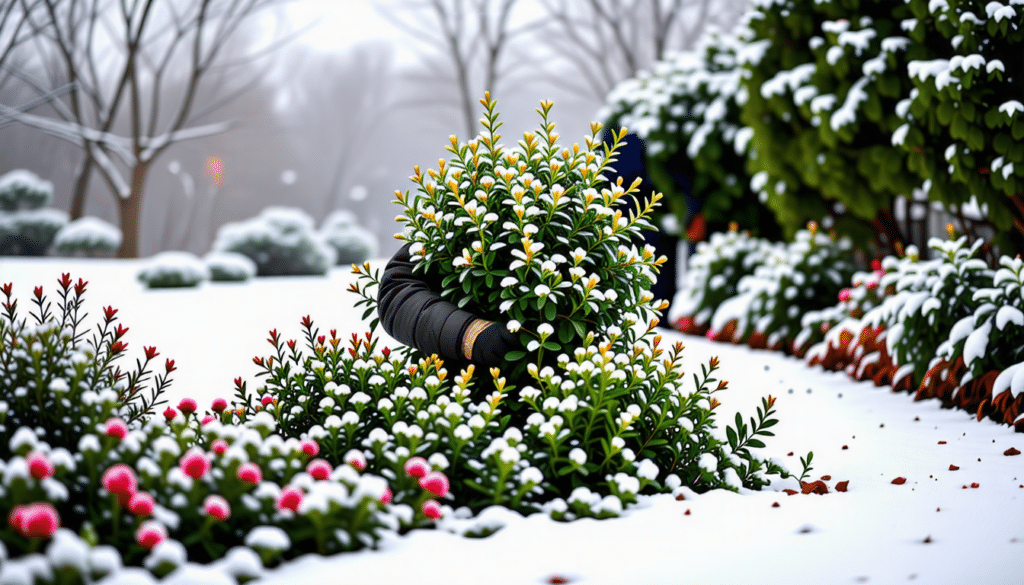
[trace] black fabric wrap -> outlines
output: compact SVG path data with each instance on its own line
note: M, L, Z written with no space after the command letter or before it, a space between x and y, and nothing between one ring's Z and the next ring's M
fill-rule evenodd
M465 331L475 317L470 313L441 298L438 292L442 287L432 275L413 271L415 264L409 252L411 244L405 244L387 264L378 292L378 312L382 326L386 332L400 342L415 348L426 354L436 354L453 365L462 366L468 362L462 353L462 342Z
M498 323L494 323L486 328L478 335L472 350L472 361L477 364L489 367L504 365L505 355L516 347L517 341L514 335L509 332L506 327Z

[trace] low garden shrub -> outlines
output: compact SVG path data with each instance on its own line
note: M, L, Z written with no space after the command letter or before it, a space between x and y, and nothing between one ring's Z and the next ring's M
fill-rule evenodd
M122 233L117 227L96 217L87 216L73 221L64 226L56 235L52 246L56 252L63 255L108 256L116 252L120 247L122 240Z
M716 394L728 386L714 377L718 360L704 366L689 388L680 364L682 345L665 348L655 331L659 307L644 289L655 279L660 260L630 245L659 196L639 205L640 213L624 217L616 202L632 197L636 186L603 185L599 176L615 159L615 146L601 151L598 124L584 147L561 148L548 117L551 103L541 103L541 130L525 134L517 148L501 148L496 104L485 97L484 132L466 144L451 139L453 159L425 172L415 169L418 197L397 193L407 227L401 237L412 242L418 268L443 274L444 297L518 331L524 348L509 354L509 371L449 371L441 360L407 349L382 348L371 333L346 340L322 332L306 317L301 340L282 338L275 329L270 334L273 355L254 358L266 379L254 393L239 385L237 391L249 414L271 407L284 434L317 438L332 457L352 457L388 478L397 478L410 460L448 474L453 502L475 510L498 503L524 512L544 508L557 517L614 516L641 491L658 492L685 486L695 490L759 488L788 473L752 453L775 423L774 398L768 397L748 423L738 416L735 427L715 430ZM366 265L353 267L359 278L352 288L369 318L375 311L379 274Z
M268 207L258 216L242 222L226 224L219 229L212 248L215 252L235 252L245 255L255 262L258 276L307 275L325 275L334 264L335 252L315 231L312 218L302 210L296 208Z
M336 251L336 265L360 264L376 256L378 252L378 245L376 236L368 230L358 225L356 216L348 210L340 210L332 213L324 221L320 232L322 239Z
M44 181L28 170L14 170L0 177L0 255L41 256L46 254L58 232L68 223L68 217L63 211L44 208L52 198L53 186L49 181Z
M257 266L250 258L242 254L234 252L211 252L204 257L203 261L209 271L211 281L230 282L246 282L257 275Z
M127 328L119 322L117 309L106 307L96 328L85 327L83 297L89 283L62 275L55 303L37 286L27 317L7 283L0 288L5 298L0 320L0 514L0 581L33 583L32 574L51 575L41 581L89 583L126 565L142 565L159 578L187 561L203 562L227 556L236 560L225 570L240 582L259 576L264 566L308 552L327 554L374 544L383 529L394 529L414 515L407 507L387 506L392 488L381 478L359 473L359 462L332 464L321 458L316 440L287 439L276 433L276 418L266 411L244 418L224 400L216 400L204 416L190 398L161 411L175 365L152 347L144 347L135 367L122 370L119 363L128 353ZM425 502L441 491L442 476L435 474L425 483L404 475L393 487L411 483Z
M210 278L210 272L205 263L194 255L188 252L170 251L155 255L140 268L136 277L149 288L170 288L193 287Z

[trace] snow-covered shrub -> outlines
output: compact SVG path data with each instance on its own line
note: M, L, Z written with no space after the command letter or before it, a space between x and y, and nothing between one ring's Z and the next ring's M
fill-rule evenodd
M56 235L53 245L56 252L66 255L80 254L85 255L105 255L118 251L122 241L122 233L117 227L96 217L87 216L73 221L64 226Z
M233 252L210 252L202 259L209 271L211 281L244 282L256 276L257 272L257 266L250 258L242 254Z
M743 277L754 273L755 269L765 261L773 245L764 239L752 237L747 232L738 232L735 225L729 231L713 233L708 241L697 243L695 254L689 258L685 284L678 295L673 310L679 317L673 322L679 329L687 333L703 334L707 329L715 312L722 303L738 294L738 283Z
M137 272L137 279L145 284L149 288L164 288L193 287L210 278L210 272L205 263L193 254L187 252L173 251L158 253L147 261Z
M50 202L53 192L53 184L40 178L29 170L19 169L7 173L0 177L0 211L7 212L29 209L39 209L44 207Z
M659 263L648 250L639 251L629 243L656 201L640 206L640 215L625 217L612 207L636 188L601 184L600 174L614 159L614 150L597 154L599 125L595 125L585 147L560 148L548 118L551 103L541 103L542 130L526 134L516 150L499 147L498 117L488 96L483 99L485 132L465 145L451 138L452 161L412 177L420 188L419 198L398 192L398 202L406 209L404 238L412 242L418 268L443 276L444 297L520 332L526 350L508 356L508 369L448 371L439 359L408 349L378 349L375 336L353 337L346 348L333 330L324 335L304 318L304 344L270 333L275 355L255 358L267 382L250 397L250 411L271 403L284 433L317 436L334 457L352 456L386 477L402 477L401 467L419 456L449 476L453 501L477 510L494 503L529 512L549 500L557 517L572 508L574 515L614 516L641 491L667 491L685 485L695 490L761 488L783 471L749 452L774 422L774 398L765 398L756 418L721 433L714 431L717 396L728 384L713 378L718 360L702 367L691 388L681 366L681 344L665 349L655 331L659 311L647 291ZM354 290L369 315L375 312L379 274L363 264ZM592 497L572 497L584 485Z
M57 235L68 222L68 215L61 210L46 208L19 210L8 212L0 212L0 255L40 256L45 255Z
M636 247L642 229L654 229L648 218L662 197L656 193L644 200L636 191L640 180L631 185L605 185L601 172L615 160L615 153L625 133L618 134L610 151L604 154L599 136L601 125L594 122L585 146L562 147L548 118L552 102L543 102L538 112L543 120L539 131L525 134L516 147L506 148L499 142L501 122L489 96L484 103L483 133L465 144L453 137L447 150L455 156L450 162L439 161L439 170L417 171L412 179L417 185L417 194L396 192L397 202L403 209L405 228L397 237L410 243L416 271L433 273L442 285L441 296L479 317L508 324L511 331L517 332L523 348L509 353L506 359L515 364L504 373L515 379L524 374L526 363L553 365L558 354L579 348L589 332L601 336L615 326L628 344L637 339L630 327L657 319L662 302L648 292L662 263L650 246ZM627 204L639 197L637 214L628 213Z
M972 314L957 321L949 331L947 340L939 346L936 354L951 365L961 357L967 372L957 381L959 389L991 372L997 373L987 397L993 404L1004 408L1024 394L1024 307L1024 262L1020 257L1012 258L1004 255L1000 260L1000 267L994 274L990 285L975 291L972 298L976 307ZM1003 421L1012 424L1019 412L1013 411Z
M258 216L245 221L226 224L219 229L212 247L213 251L225 251L241 253L256 262L259 276L304 275L325 275L334 264L335 252L315 231L313 219L301 209L284 207L268 207Z
M275 418L265 411L237 423L244 413L217 399L205 416L191 398L154 416L175 367L173 359L159 365L157 348L147 346L135 369L123 371L114 364L127 353L126 332L113 307L106 307L96 329L84 326L83 295L88 283L63 275L55 304L51 304L38 286L29 317L21 317L9 283L0 287L5 299L0 316L0 542L4 544L3 583L29 567L62 577L60 582L81 583L118 572L121 565L142 565L159 576L186 562L205 562L229 555L249 560L237 570L252 573L266 564L312 552L326 554L373 545L384 527L396 527L403 511L386 509L388 485L382 478L361 474L350 464L333 465L318 457L319 447L313 439L286 439L275 432ZM436 476L421 490L429 497L440 477Z
M805 313L832 305L843 285L849 281L854 271L850 241L845 238L837 239L819 232L813 221L806 229L797 233L794 241L788 245L771 248L763 263L756 267L753 274L744 277L739 281L737 299L743 299L746 314L734 336L735 340L745 340L755 347L789 347L801 329L801 319ZM727 305L723 304L712 319L712 329L720 331L732 315L731 309L723 310Z
M850 237L858 247L870 244L883 254L908 243L910 221L900 222L893 212L895 198L910 195L925 178L909 170L907 150L900 146L894 133L903 122L901 101L914 89L906 70L908 60L930 58L935 49L927 44L910 42L900 24L912 14L906 3L875 0L758 0L748 18L752 32L744 58L748 72L743 82L749 98L743 105L743 119L753 130L750 164L755 189L791 235L810 219ZM936 187L941 188L949 182L936 180Z
M741 120L741 106L746 100L746 90L741 88L742 65L738 57L747 50L744 36L750 31L741 25L732 33L721 32L710 26L699 39L694 50L680 52L616 86L607 98L605 107L599 115L610 127L626 126L646 143L647 170L660 191L666 194L668 207L682 223L693 212L699 212L708 232L724 231L734 221L742 230L751 230L758 236L776 240L781 233L772 213L758 198L751 186L746 164L752 132ZM695 203L700 209L689 209Z
M350 211L340 210L332 213L325 220L321 228L321 236L336 252L336 264L341 265L360 264L376 256L378 249L378 245L376 237L372 232L358 225L357 218Z
M992 271L975 255L982 244L980 239L968 247L966 236L944 241L932 237L928 245L938 253L938 258L926 261L920 260L915 253L903 260L887 257L882 261L886 272L879 284L884 287L895 286L895 294L885 298L879 306L867 312L863 318L866 323L885 326L887 330L886 342L888 353L901 370L894 376L894 385L907 375L911 376L911 387L917 387L937 359L939 346L946 340L954 324L973 313L979 302L975 300L974 293L992 282Z
M848 328L852 326L851 335L860 331L860 320L867 312L881 304L886 294L894 294L895 290L891 283L888 288L880 286L880 280L886 273L881 261L876 259L872 263L872 272L854 272L850 286L839 291L837 304L818 310L806 312L801 318L801 329L793 343L794 352L801 356L813 345L821 342L833 327L842 324Z
M985 219L998 231L993 243L1003 250L1019 250L1024 244L1024 142L1024 83L1016 54L1024 39L1024 28L1021 24L1024 7L1016 0L991 1L969 0L908 0L913 15L901 24L915 43L933 45L935 54L916 58L908 66L908 76L914 87L899 106L904 124L893 137L903 136L903 147L909 151L914 170L930 181L930 195L933 200L948 204L965 203L973 196L990 210ZM944 187L951 181L958 189Z

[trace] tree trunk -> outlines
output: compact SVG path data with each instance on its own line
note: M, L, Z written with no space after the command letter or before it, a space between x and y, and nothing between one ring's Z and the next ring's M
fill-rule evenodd
M138 163L132 170L130 197L124 198L118 198L120 227L123 235L122 244L118 252L118 258L139 258L139 252L142 200L149 167L149 163Z
M86 200L93 167L93 158L84 150L84 157L78 168L73 188L71 193L70 216L71 221L79 219L84 216L85 212Z

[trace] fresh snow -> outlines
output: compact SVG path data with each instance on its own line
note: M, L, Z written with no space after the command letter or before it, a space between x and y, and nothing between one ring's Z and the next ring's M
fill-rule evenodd
M678 501L668 495L643 496L618 519L559 523L540 513L525 518L502 508L487 509L474 518L450 510L438 529L386 535L378 549L326 557L309 554L263 573L262 585L314 582L399 583L414 577L417 585L550 583L555 576L574 584L721 583L795 584L842 583L952 583L1019 584L1024 568L1024 458L1003 456L1010 447L1024 450L1024 435L987 420L978 423L970 412L941 409L937 400L914 402L912 398L777 354L664 331L666 342L683 341L686 372L698 372L712 355L721 359L720 379L729 380L729 390L719 393L719 420L730 421L737 410L750 417L767 393L778 398L779 423L762 453L798 472L800 455L814 451L813 480L829 474L829 495L787 495L779 490L800 487L791 479L764 492L738 494L717 490ZM0 283L14 282L16 296L30 299L34 285L44 284L51 296L62 271L89 281L86 307L90 315L103 314L99 307L113 305L129 333L128 361L145 345L155 345L164 357L175 359L178 369L169 397L173 403L185 395L196 398L204 410L215 397L231 398L234 377L241 376L258 389L252 357L267 354L266 332L275 327L286 338L300 336L299 319L310 314L322 331L336 326L340 337L365 329L346 289L355 277L346 269L335 269L326 277L285 277L254 280L245 285L206 283L195 289L147 291L134 278L139 261L2 258L0 262ZM231 583L223 577L251 566L251 559L231 558L205 566L187 564L159 583ZM158 583L143 570L128 568L102 583ZM117 567L107 548L91 552L90 564ZM255 545L278 545L281 534L270 527ZM462 534L501 528L488 538L465 538ZM1024 366L1006 381L1024 386ZM834 492L836 482L849 480L847 493ZM903 486L891 483L897 477L907 478Z

